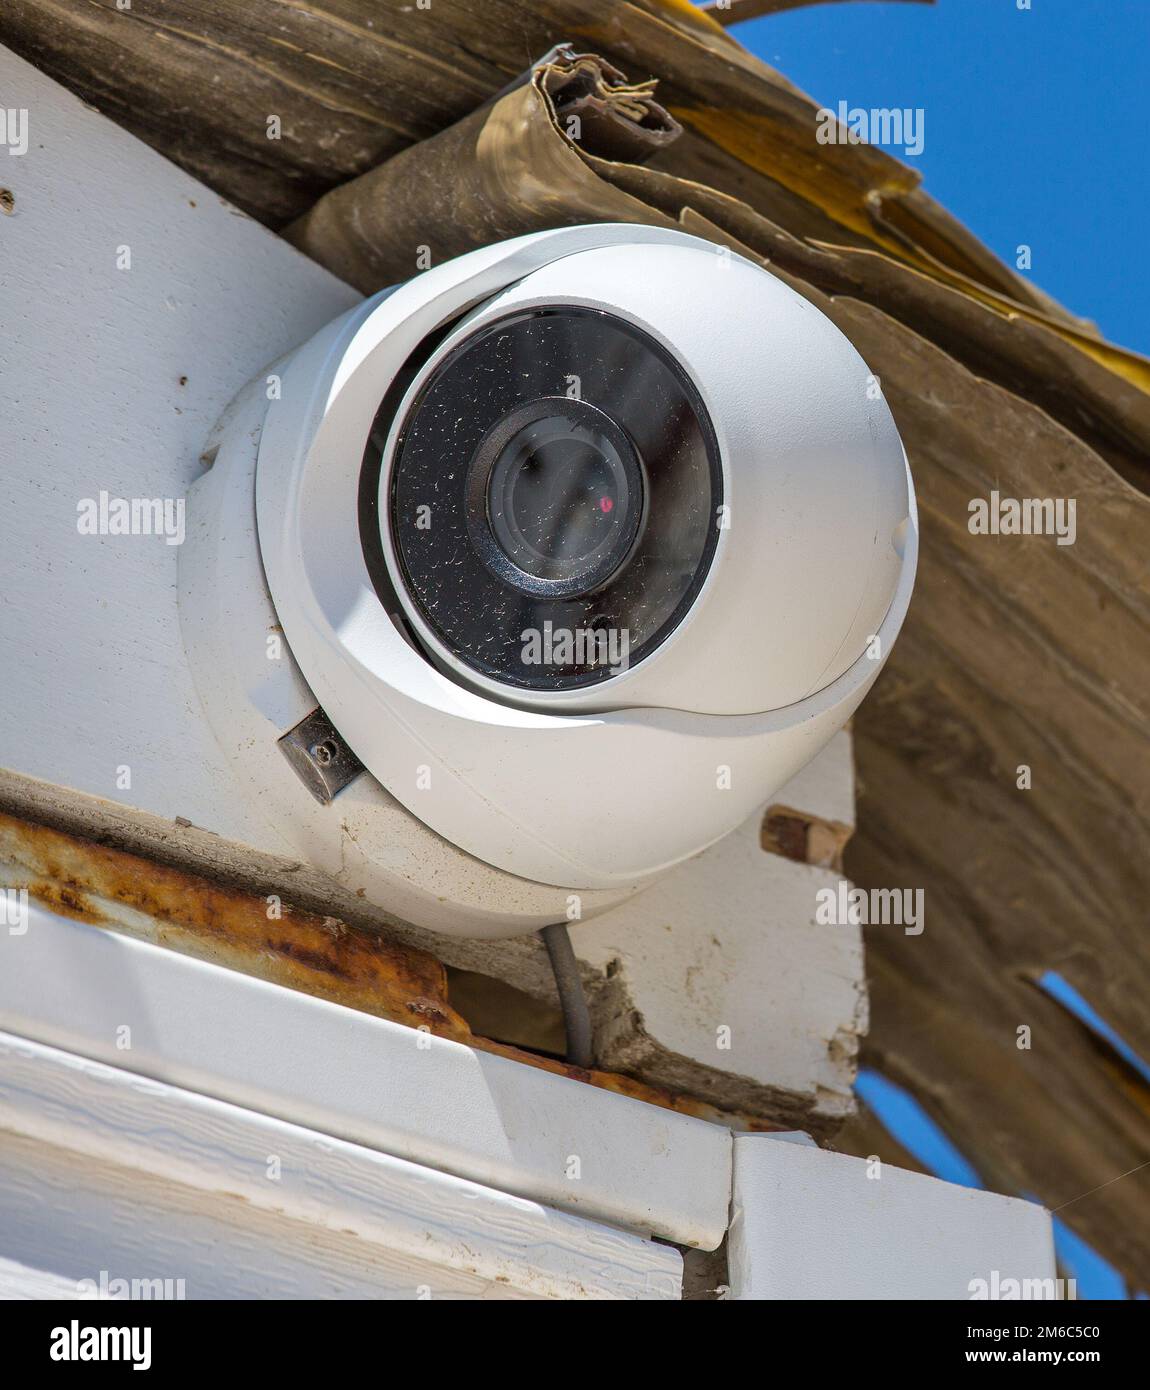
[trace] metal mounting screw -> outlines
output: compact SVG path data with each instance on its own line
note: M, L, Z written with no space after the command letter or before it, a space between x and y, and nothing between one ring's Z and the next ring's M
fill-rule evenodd
M318 708L278 740L279 747L311 794L322 804L327 804L364 769L363 765L337 732L322 709Z
M330 739L323 742L313 745L308 751L318 764L325 767L333 763L338 754L338 749Z

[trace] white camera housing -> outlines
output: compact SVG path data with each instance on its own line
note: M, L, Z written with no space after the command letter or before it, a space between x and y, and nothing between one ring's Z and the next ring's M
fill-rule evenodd
M864 362L831 322L781 281L738 255L672 229L600 224L542 233L477 250L366 301L327 327L239 396L216 431L213 465L189 496L189 534L181 555L181 622L213 732L256 802L295 851L406 919L437 930L489 936L528 932L550 921L599 912L734 829L767 801L848 719L879 672L908 610L917 559L917 521L911 479L894 421ZM701 407L721 479L712 540L681 613L641 659L586 683L528 689L461 658L412 591L389 515L401 430L442 365L492 326L557 306L620 320L671 359ZM327 805L317 804L273 745L318 704L366 770ZM360 494L372 430L381 438L374 515ZM369 568L361 525L373 516L387 584ZM376 415L391 400L386 439ZM444 471L468 465L445 454Z

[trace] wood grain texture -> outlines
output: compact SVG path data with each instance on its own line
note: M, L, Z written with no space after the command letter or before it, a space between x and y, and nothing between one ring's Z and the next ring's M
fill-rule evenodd
M217 415L246 380L356 300L353 291L10 53L0 53L7 100L33 113L36 148L10 164L17 212L0 223L12 333L0 343L0 364L12 395L5 421L12 465L0 478L0 494L35 543L0 552L0 632L5 650L25 654L8 669L0 747L0 802L16 819L5 836L7 882L64 911L355 1008L501 1052L499 1043L471 1036L442 991L442 965L498 978L553 1007L557 1001L546 955L535 936L495 943L440 936L405 924L403 904L357 876L357 854L399 866L427 897L483 893L492 910L509 911L532 897L560 916L567 896L451 852L367 777L347 788L334 809L342 831L324 858L285 841L261 813L278 796L308 803L303 814L321 816L272 741L314 704L305 686L294 717L259 686L270 763L271 794L253 798L203 715L177 610L177 547L158 536L79 535L77 499L98 495L184 498ZM649 1032L644 1046L679 1077L671 1090L605 1064L583 1080L685 1114L740 1124L776 1124L800 1108L821 1128L849 1087L854 1050L834 1040L856 1035L854 991L838 987L845 960L861 973L857 936L798 954L789 886L771 884L771 862L760 855L752 874L780 909L751 936L760 970L779 948L802 974L784 1044L746 1048L740 1067L758 1088L746 1097L713 1044L714 1019L696 1014L697 1041L672 1059ZM841 745L831 761L810 770L791 803L817 812L815 801L851 806L849 754ZM263 668L271 612L238 632L250 635ZM77 390L76 339L94 341ZM502 1052L566 1076L563 1062ZM797 1066L812 1057L824 1085L812 1086ZM127 243L132 270L116 269L116 248ZM644 995L644 970L632 968L629 987ZM268 917L272 898L280 899L282 917ZM774 1094L783 1107L758 1108Z
M80 1162L74 1152L0 1130L0 1231L9 1263L8 1278L35 1297L55 1297L99 1285L102 1273L110 1279L168 1281L176 1297L181 1287L189 1299L465 1299L498 1299L531 1297L506 1286L398 1255L339 1230L322 1229L253 1207L237 1195L209 1194L156 1175L89 1157ZM29 1286L18 1280L11 1263L33 1270Z
M244 1109L8 1035L0 1035L0 1152L11 1148L14 1134L54 1151L79 1176L80 1194L89 1187L93 1167L120 1171L119 1186L129 1191L134 1181L154 1179L183 1192L166 1197L171 1208L215 1212L221 1224L242 1207L241 1227L250 1228L253 1213L283 1247L286 1266L308 1241L346 1249L350 1237L362 1252L353 1264L358 1278L377 1260L384 1290L415 1298L420 1283L439 1290L570 1299L673 1299L679 1297L681 1257L672 1249L507 1194ZM66 1214L41 1212L35 1221L57 1236L48 1249L66 1240ZM163 1224L141 1230L141 1253L156 1258L145 1242L165 1240ZM95 1203L80 1196L81 1225L96 1223ZM0 1199L13 1204L20 1189Z
M224 16L220 4L197 6L197 25L234 49L242 24L245 62L222 67L221 117L189 107L186 59L203 34L144 42L165 6L138 0L130 31L107 3L56 0L37 6L15 0L0 18L0 38L22 45L84 94L147 126L145 136L271 222L298 215L317 193L371 170L375 187L388 187L387 155L406 158L400 246L422 231L464 249L442 188L420 189L419 137L428 166L474 181L497 155L455 134L490 125L470 112L559 39L595 48L634 78L659 77L659 94L686 133L643 169L600 161L563 140L545 108L528 113L537 187L520 182L499 210L524 230L576 215L673 222L762 259L851 335L879 379L907 444L919 492L924 540L918 592L892 663L855 721L864 806L845 864L864 886L925 888L927 930L917 939L873 932L869 946L876 1003L871 1059L911 1088L994 1186L1038 1194L1136 1283L1150 1280L1150 1238L1136 1214L1146 1175L1112 1180L1143 1161L1150 1137L1144 1084L1033 987L1045 970L1058 970L1143 1058L1150 1055L1145 914L1150 794L1147 729L1150 363L1112 345L995 257L929 197L906 168L867 146L818 146L814 103L684 3L494 3L481 8L437 0L422 31L389 7L380 22L417 67L425 54L429 105L397 105L386 133L352 138L321 157L308 116L350 90L375 103L369 119L338 118L339 131L370 128L401 60L365 35L366 7L342 0L301 45L302 6L270 23L266 2ZM1010 497L1075 497L1080 527L1073 547L1046 537L972 536L967 506L995 488ZM293 113L286 139L271 150L255 122L273 101ZM356 42L379 61L369 76L356 76ZM1030 1051L1015 1047L1016 1027L1034 1025ZM1016 787L1019 765L1032 767L1031 790ZM261 75L249 89L243 63L259 62Z
M512 194L491 198L518 232L571 217L576 206L603 218L673 223L762 260L844 329L877 375L907 444L918 486L924 552L915 602L887 674L855 720L865 798L859 833L845 855L847 871L863 886L924 888L928 925L922 938L874 930L869 946L878 997L892 1001L876 1016L871 1056L920 1095L994 1185L1067 1205L1066 1219L1135 1279L1145 1281L1150 1243L1131 1215L1137 1182L1080 1202L1071 1200L1137 1165L1148 1137L1140 1082L1100 1064L1097 1044L1067 1020L1026 1053L1015 1049L1015 1028L1056 1011L1033 987L1043 970L1057 970L1145 1057L1150 962L1138 907L1147 897L1146 838L1150 813L1148 540L1150 536L1150 366L1038 302L1010 298L1005 277L977 276L975 264L911 262L860 236L831 245L808 219L792 230L769 216L787 217L792 204L728 161L715 164L710 188L671 171L689 136L644 168L600 160L566 140L547 109L522 91L469 120L488 131L514 101L545 152L534 156L539 185L517 176ZM1011 497L1075 498L1078 524L1074 545L1057 545L1054 537L972 535L968 504L996 490ZM911 1025L911 1002L926 996L953 1022L962 1045L942 1047ZM387 182L386 166L341 194L362 215L387 216L369 188ZM457 178L508 167L477 138ZM1023 1121L1012 1097L1037 1081L1045 1101ZM1068 1098L1080 1094L1092 1113L1085 1130L1069 1122ZM337 233L316 249L339 268L343 245ZM420 210L409 205L393 228L419 228ZM1033 768L1033 789L1015 786L1020 765ZM465 249L467 221L455 220L452 233ZM427 142L428 158L452 136L448 132Z
M844 0L705 0L700 7L706 15L724 27L728 27L752 19L825 3L842 3ZM919 3L932 4L935 0L900 0L904 3Z
M745 165L756 182L804 200L845 233L862 233L908 260L949 265L1069 319L1068 315L990 255L973 236L917 190L919 175L873 146L819 143L815 137L815 103L781 75L753 57L686 0L486 0L437 0L425 10L401 0L324 0L323 5L256 0L239 7L221 0L135 0L130 10L117 10L114 0L10 0L0 12L0 39L248 211L277 227L302 213L322 194L467 115L561 41L595 50L636 80L658 77L660 98L674 116L718 153ZM203 74L210 68L212 100L203 100ZM270 116L279 117L278 139L268 139Z
M0 1027L9 1033L255 1111L600 1223L713 1249L724 1235L729 1194L730 1135L723 1127L576 1081L291 990L142 941L56 916L31 903L25 933L0 933Z

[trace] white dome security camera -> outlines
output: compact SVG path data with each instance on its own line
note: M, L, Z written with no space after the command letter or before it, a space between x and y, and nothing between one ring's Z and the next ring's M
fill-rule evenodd
M478 250L363 302L249 387L217 428L213 464L189 498L189 538L181 558L181 618L209 721L251 795L291 848L405 918L441 931L509 936L564 917L573 894L588 917L730 832L770 798L847 720L877 675L908 609L917 558L913 486L892 416L854 347L812 305L752 262L676 230L600 224L543 233Z

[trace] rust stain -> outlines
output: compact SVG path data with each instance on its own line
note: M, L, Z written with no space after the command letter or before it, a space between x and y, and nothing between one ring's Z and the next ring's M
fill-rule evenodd
M195 874L0 813L0 860L9 887L21 888L54 912L105 929L146 940L255 977L465 1044L478 1050L667 1109L745 1129L771 1128L756 1116L723 1111L697 1098L674 1093L621 1074L579 1068L473 1034L464 1018L450 1004L445 966L430 953L336 919L295 909L287 902L229 888Z
M0 859L11 866L12 886L26 887L32 896L63 915L138 937L396 1022L411 1023L414 1010L444 1036L470 1038L470 1030L448 1001L445 969L432 955L333 919L298 910L273 895L267 898L222 886L207 879L121 851L0 814Z
M61 914L66 916L102 925L107 919L74 885L57 881L46 881L26 884L29 894Z

